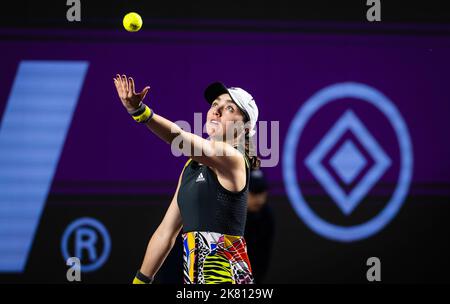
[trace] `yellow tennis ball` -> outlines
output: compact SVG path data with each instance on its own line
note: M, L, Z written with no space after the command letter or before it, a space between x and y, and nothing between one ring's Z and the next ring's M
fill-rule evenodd
M134 12L129 12L131 13L126 14L123 19L123 25L126 30L130 32L134 32L139 31L143 24L143 23L142 19L140 15Z

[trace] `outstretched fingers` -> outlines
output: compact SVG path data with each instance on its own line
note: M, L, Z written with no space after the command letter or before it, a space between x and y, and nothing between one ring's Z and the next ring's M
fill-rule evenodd
M118 73L114 79L116 81L114 81L116 86L119 97L122 98L124 97L124 88L122 80L120 75Z
M151 87L147 86L141 91L142 92L136 93L135 83L133 78L132 77L128 77L125 75L116 74L116 78L115 76L114 81L115 86L120 98L123 100L136 100L136 98L140 99L141 102L145 97L150 89L150 88Z
M127 81L127 77L124 73L122 76L122 77L124 84L124 86L126 90L127 93L129 89L128 79Z
M118 74L118 78L120 83L121 92L120 97L123 99L127 97L127 92L126 83L124 81L123 77L119 75Z
M119 82L117 78L113 78L114 84L116 88L117 92L119 95L120 96L121 91Z
M134 81L132 77L127 78L129 79L128 84L129 82L129 89L128 96L130 97L136 95L135 88L135 86Z
M150 88L149 86L146 86L139 95L141 96L141 99L144 99L148 92Z

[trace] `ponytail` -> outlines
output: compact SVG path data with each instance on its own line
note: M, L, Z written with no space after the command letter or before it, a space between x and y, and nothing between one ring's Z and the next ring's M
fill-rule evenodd
M261 162L257 155L256 150L254 147L254 144L248 133L246 131L245 136L245 156L249 161L250 165L250 169L253 170L259 169L260 167Z

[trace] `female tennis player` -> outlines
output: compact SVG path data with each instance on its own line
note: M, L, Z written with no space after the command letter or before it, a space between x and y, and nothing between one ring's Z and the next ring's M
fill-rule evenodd
M124 75L117 75L114 81L119 96L125 108L137 122L145 124L150 131L169 144L173 144L189 158L181 173L175 194L161 223L150 239L142 265L132 283L152 283L154 277L172 248L179 233L183 229L182 235L184 248L184 282L188 284L215 284L220 283L243 284L254 283L245 241L243 237L246 223L247 197L250 168L259 168L259 160L250 149L250 138L253 134L258 115L258 109L252 96L241 88L227 88L220 81L207 86L204 94L207 101L211 105L207 114L206 130L209 138L205 139L192 133L184 131L174 123L163 117L154 113L143 101L150 87L145 87L140 93L136 93L134 80Z

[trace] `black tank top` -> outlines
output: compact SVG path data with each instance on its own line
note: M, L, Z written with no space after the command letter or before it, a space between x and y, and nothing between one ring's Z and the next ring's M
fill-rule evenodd
M183 221L183 232L200 231L214 232L237 236L243 236L245 230L247 207L247 199L249 179L249 164L247 158L244 156L246 167L246 181L245 186L240 192L233 192L226 189L220 184L215 173L207 165L200 165L197 161L189 160L184 169L182 176L177 198L179 207Z

